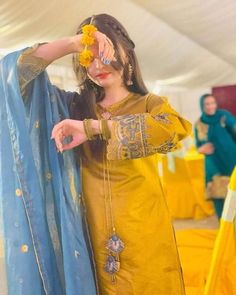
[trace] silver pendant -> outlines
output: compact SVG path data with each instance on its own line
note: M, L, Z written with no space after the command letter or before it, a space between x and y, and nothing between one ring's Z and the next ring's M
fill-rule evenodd
M110 254L107 258L105 265L105 271L110 274L113 274L119 271L120 267L120 262L115 259L116 258L111 255Z
M112 114L110 112L106 111L107 112L103 112L101 116L105 119L108 120L110 119Z
M123 241L115 234L113 234L108 241L107 244L106 248L112 252L116 254L122 252L124 250L125 246Z

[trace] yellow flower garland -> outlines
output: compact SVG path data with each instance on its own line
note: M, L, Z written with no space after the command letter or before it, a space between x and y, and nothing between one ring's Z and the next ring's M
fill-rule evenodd
M81 40L81 44L85 45L85 47L83 51L79 54L78 53L78 58L80 65L86 67L86 68L90 65L93 60L94 54L93 56L93 52L87 47L93 45L95 40L94 35L94 34L97 30L97 29L94 25L90 24L82 27L82 32L83 34Z

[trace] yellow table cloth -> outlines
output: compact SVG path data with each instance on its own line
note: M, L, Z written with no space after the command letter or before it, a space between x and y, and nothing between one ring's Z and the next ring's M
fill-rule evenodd
M203 293L204 286L209 270L212 252L217 234L217 230L211 229L191 229L189 230L180 230L176 231L176 237L179 254L182 267L184 280L186 291L186 295L202 295Z
M229 191L225 203L219 230L200 229L182 230L176 231L176 238L181 262L183 270L184 279L186 290L186 295L232 295L236 294L236 277L235 273L236 267L236 244L234 223L236 212L236 168L231 177Z
M199 219L209 216L214 215L214 210L211 202L205 200L205 186L204 163L204 157L196 152L189 152L182 158L174 157L175 171L173 172L169 170L167 157L163 157L162 161L163 173L163 185L166 195L167 203L171 214L173 218L180 219L188 218Z

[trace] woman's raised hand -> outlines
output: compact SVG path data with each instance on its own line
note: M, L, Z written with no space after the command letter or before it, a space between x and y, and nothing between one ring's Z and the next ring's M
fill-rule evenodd
M108 64L116 58L114 56L115 52L114 47L112 41L104 34L98 31L97 30L94 34L94 36L97 42L98 48L98 54L101 59L103 63Z
M52 135L51 138L54 139L58 150L61 152L68 150L80 145L86 141L87 141L87 137L85 133L83 125L83 121L67 119L66 119L55 125L52 131ZM63 143L63 141L67 138L65 137L70 137L71 141L68 143Z
M116 61L114 47L112 41L104 34L99 31L95 31L97 32L94 32L95 43L91 46L90 47L94 54L95 58L99 58L104 64L108 64L112 61ZM74 39L75 47L77 52L79 53L83 51L84 47L85 46L81 44L82 34L80 34L73 37Z

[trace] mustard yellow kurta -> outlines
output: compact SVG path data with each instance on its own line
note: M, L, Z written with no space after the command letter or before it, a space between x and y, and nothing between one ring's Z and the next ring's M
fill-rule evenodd
M112 283L110 275L104 271L104 266L107 255L105 244L108 239L111 222L107 217L106 205L110 203L107 196L108 181L104 181L104 160L94 159L87 144L84 145L87 158L82 161L82 179L83 195L86 207L90 235L96 266L100 295L185 295L180 264L175 241L174 233L157 170L157 152L167 152L175 148L178 141L187 135L191 128L190 124L183 119L170 107L165 99L152 95L141 96L133 93L119 103L112 106L106 110L114 116L111 138L108 143L104 142L104 149L107 149L106 156L110 174L112 209L117 234L125 244L125 248L120 255L120 270L116 276L116 284ZM98 107L98 117L104 111Z

